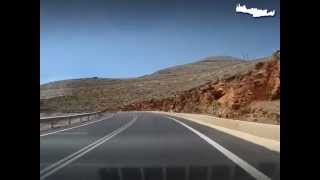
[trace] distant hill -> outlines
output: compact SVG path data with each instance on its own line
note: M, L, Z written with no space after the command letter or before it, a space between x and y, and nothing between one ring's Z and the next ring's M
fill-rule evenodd
M269 60L270 57L263 58L256 60L249 61L227 56L214 56L205 58L193 63L175 66L157 71L153 73L136 78L122 79L99 78L95 77L91 78L74 79L52 82L46 84L40 85L40 94L41 112L84 112L102 110L112 111L121 109L133 103L151 100L160 100L174 96L179 93L198 87L207 83L214 83L236 76L247 73L255 67L257 63Z
M150 98L162 98L172 94L177 91L186 90L210 81L214 81L219 78L230 75L234 73L233 69L240 71L253 63L251 62L229 57L209 57L197 62L173 67L157 71L157 72L137 78L127 79L91 78L74 79L51 82L46 84L40 85L40 99L46 99L46 104L51 111L81 111L94 110L104 108L113 108L133 101ZM80 104L73 108L70 106L73 101Z

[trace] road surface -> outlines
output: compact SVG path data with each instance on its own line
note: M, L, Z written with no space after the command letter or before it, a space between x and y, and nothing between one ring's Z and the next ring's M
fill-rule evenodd
M59 132L40 136L40 179L57 180L168 180L192 180L235 179L239 180L246 179L280 179L280 154L217 130L194 123L187 120L157 114L141 112L122 112L109 116L104 120Z

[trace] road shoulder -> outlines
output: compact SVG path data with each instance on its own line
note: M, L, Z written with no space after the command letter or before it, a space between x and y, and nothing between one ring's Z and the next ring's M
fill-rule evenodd
M164 112L156 111L151 112L153 113L165 115L169 115L169 116L182 118L211 128L218 130L237 137L266 148L272 151L279 152L280 154L280 141L278 141L274 139L266 138L257 136L244 132L216 125L213 124L205 121L200 118L195 117L194 115L191 117L184 114Z

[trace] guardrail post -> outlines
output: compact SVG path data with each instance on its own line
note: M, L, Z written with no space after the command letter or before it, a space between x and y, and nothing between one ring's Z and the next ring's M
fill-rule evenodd
M54 122L51 122L50 124L51 128L54 128Z
M72 117L68 118L68 125L71 125L71 118Z

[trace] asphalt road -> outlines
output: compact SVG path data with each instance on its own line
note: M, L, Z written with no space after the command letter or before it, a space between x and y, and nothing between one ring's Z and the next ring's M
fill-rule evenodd
M222 132L179 118L170 119L170 117L151 113L133 112L117 113L110 118L88 125L40 137L40 179L57 180L146 180L199 180L262 179L280 179L280 154Z

